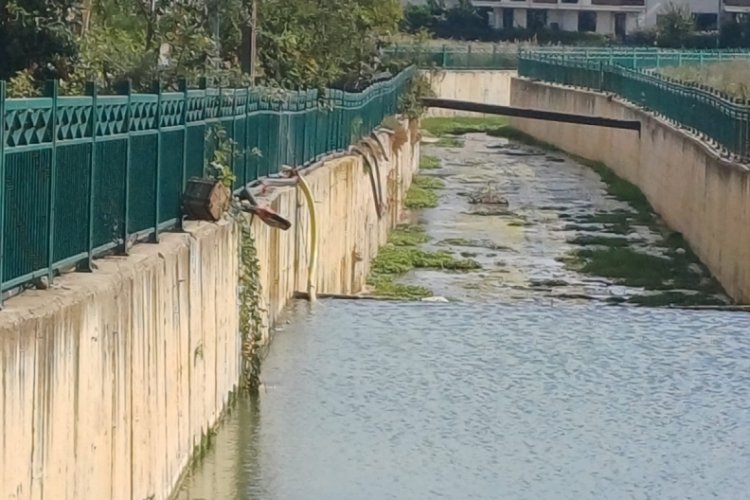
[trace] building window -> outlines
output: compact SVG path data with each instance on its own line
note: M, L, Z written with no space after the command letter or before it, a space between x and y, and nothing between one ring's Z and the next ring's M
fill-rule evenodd
M578 32L596 32L596 23L597 19L596 12L588 11L580 11L578 14Z
M577 4L579 0L561 0L561 3L570 4Z
M695 25L698 31L709 31L717 29L717 13L694 13L693 16L695 21Z
M541 30L545 28L547 24L547 17L548 11L545 9L527 9L527 29L533 31L537 31Z
M504 8L502 11L502 27L505 29L509 29L514 27L514 9L510 8Z
M620 39L624 37L627 33L627 14L623 13L615 13L614 19L615 29L615 35Z

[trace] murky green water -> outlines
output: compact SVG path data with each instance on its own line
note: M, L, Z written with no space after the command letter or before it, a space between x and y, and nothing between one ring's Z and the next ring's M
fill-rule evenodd
M565 291L581 291L592 296L627 293L611 283L569 272L556 258L570 249L559 210L617 208L594 174L569 160L552 160L543 155L497 154L488 138L469 138L463 151L441 152L446 166L438 173L448 182L440 208L421 214L435 245L445 238L490 239L492 248L455 248L474 252L485 269L462 275L423 270L405 277L461 302L441 303L399 303L368 301L323 301L313 305L297 302L290 312L290 322L278 332L263 368L263 391L257 400L241 401L220 430L203 464L186 481L178 499L378 499L467 498L560 499L646 498L665 499L750 499L750 326L750 314L607 306L596 300L579 301L560 298L558 290L532 286L535 279L565 280ZM505 217L467 215L461 192L468 184L502 181L513 213ZM636 236L648 242L646 229Z
M288 328L278 334L264 369L265 390L258 401L243 402L223 428L203 467L189 481L182 499L521 498L535 499L668 498L746 498L750 487L750 348L748 316L742 314L605 307L588 305L382 303L337 301L298 305Z

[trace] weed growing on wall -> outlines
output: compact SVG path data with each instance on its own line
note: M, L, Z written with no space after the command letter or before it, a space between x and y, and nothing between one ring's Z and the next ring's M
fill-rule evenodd
M242 388L250 392L256 392L259 386L260 360L258 349L263 337L263 310L261 302L262 290L259 273L260 269L256 245L251 226L244 216L240 215L241 220L240 227L240 265L239 288L240 316L240 334L242 338L242 365L241 384Z
M402 96L400 104L400 113L411 119L418 119L425 113L425 108L422 103L422 99L428 97L435 97L435 94L428 79L423 75L417 74L412 79L406 93Z

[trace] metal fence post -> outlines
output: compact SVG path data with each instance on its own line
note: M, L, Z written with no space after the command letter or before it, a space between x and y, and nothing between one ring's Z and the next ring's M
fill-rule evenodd
M445 69L447 65L447 48L445 44L443 44L442 49L442 67Z
M162 141L161 122L161 108L162 102L161 81L156 81L153 85L153 90L157 95L157 104L155 120L157 132L156 135L156 162L154 178L154 231L150 240L153 243L159 243L160 208L161 188L161 145Z
M48 230L47 234L48 238L47 255L47 277L50 285L52 284L54 273L53 267L54 261L54 243L55 221L55 212L54 208L56 196L56 173L57 175L56 160L57 124L57 113L59 88L57 80L53 80L46 83L46 95L52 99L51 119L50 119L52 131L51 144L52 144L50 168L50 184L48 200Z
M202 110L201 114L202 128L201 128L203 144L203 160L202 175L206 175L206 166L208 159L206 156L207 128L206 122L208 113L208 94L206 90L207 88L207 81L206 77L201 77L198 82L199 86L199 89L203 90Z
M245 145L245 149L243 153L243 171L242 182L244 188L248 183L248 176L247 171L251 153L250 144L250 122L248 109L250 102L251 95L250 88L246 86L246 99L245 106L242 118L244 121L245 139L244 143Z
M95 82L86 82L86 92L91 98L91 135L89 165L88 213L88 225L87 246L88 256L86 264L86 270L90 272L94 270L93 258L94 240L95 197L96 173L97 132L98 124L97 95L97 87Z
M132 81L128 80L121 85L120 93L127 95L127 100L125 120L126 144L126 154L124 182L124 203L122 231L121 237L122 239L122 244L119 250L120 255L128 255L129 223L129 213L130 205L129 201L130 189L130 176L132 159L131 146L132 106Z
M188 131L187 116L189 99L188 94L187 79L181 79L178 84L179 86L179 90L183 95L183 106L181 116L181 121L183 132L183 145L182 154L181 177L181 184L180 199L184 194L187 182L186 175L187 177ZM178 230L182 231L184 219L181 213L178 222Z
M4 249L5 245L4 232L5 228L4 224L5 214L5 157L4 153L5 145L5 111L6 89L6 82L0 79L0 309L2 308L3 302L3 297L4 261Z
M236 184L235 161L235 146L236 140L235 136L236 128L236 111L237 91L236 86L233 90L232 112L231 127L231 136L232 140L230 144L231 148L230 169L232 173L235 177L235 182Z

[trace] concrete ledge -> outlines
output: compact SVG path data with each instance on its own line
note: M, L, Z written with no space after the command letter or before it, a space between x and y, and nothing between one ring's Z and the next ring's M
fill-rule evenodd
M203 435L215 425L240 377L241 344L238 325L239 228L230 220L216 224L189 223L184 234L166 233L159 244L138 244L128 257L111 257L96 261L99 268L94 274L73 273L60 277L49 291L30 291L8 300L0 316L0 437L0 499L165 499L170 495ZM360 157L348 156L329 161L306 176L316 200L319 222L319 250L318 291L329 293L354 293L363 287L370 263L391 227L401 218L401 202L419 162L419 145L409 140L395 151L389 135L381 134L381 141L390 146L389 162L381 162L381 182L388 201L387 213L380 220L375 212L369 177ZM293 228L284 233L254 221L268 326L273 323L296 291L306 289L309 221L305 204L294 187L273 189L267 198L275 210L292 220Z
M511 125L539 139L574 154L606 164L620 176L639 186L655 209L672 228L682 233L698 255L734 299L740 302L750 302L750 172L746 166L723 159L705 143L694 136L645 111L601 93L552 85L515 78L512 83L511 105L631 120L640 120L642 124L641 137L635 132L513 118Z

